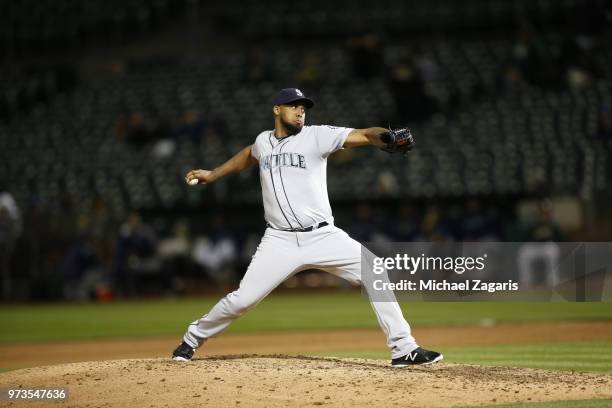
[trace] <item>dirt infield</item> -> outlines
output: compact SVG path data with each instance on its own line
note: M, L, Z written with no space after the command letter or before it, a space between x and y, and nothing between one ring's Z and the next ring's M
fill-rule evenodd
M550 321L546 322L495 324L486 321L484 326L460 326L415 328L414 333L421 345L444 351L444 347L513 344L527 344L568 341L595 340L612 340L612 321ZM180 336L172 337L132 339L110 339L106 340L34 343L21 342L0 344L0 368L21 368L72 362L99 361L119 359L167 357L179 342ZM343 351L386 350L384 337L380 329L361 329L357 330L336 330L297 332L274 332L239 334L225 334L208 342L196 356L251 353L264 354L278 353L289 354L311 354Z
M174 363L167 356L179 341L176 337L166 338L6 344L0 345L0 367L34 367L0 373L1 387L68 387L69 399L61 404L38 402L35 406L102 407L151 407L232 406L236 407L317 406L400 406L439 407L612 397L612 375L440 363L429 367L391 368L386 360L345 359L293 356L279 353L309 353L342 351L385 350L384 337L377 329L277 333L229 334L211 340L191 363ZM477 326L420 328L414 331L421 344L444 351L444 346L467 346L612 339L612 321L570 321L504 324ZM24 403L0 402L0 406L24 406Z
M37 403L36 406L95 407L194 407L198 406L277 407L328 406L332 407L383 406L443 407L503 403L511 402L601 398L612 397L612 376L606 375L450 364L442 363L427 367L391 368L385 361L358 359L340 359L274 355L270 356L239 355L198 359L188 363L176 363L166 359L122 360L70 364L24 369L2 374L2 385L13 387L68 387L70 397L63 403ZM8 402L1 406L23 406L23 403Z

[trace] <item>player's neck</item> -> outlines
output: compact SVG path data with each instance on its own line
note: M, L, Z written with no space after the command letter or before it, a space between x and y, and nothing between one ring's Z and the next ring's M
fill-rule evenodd
M282 126L276 126L274 131L273 134L276 139L283 139L292 135Z
M273 132L273 136L277 139L281 139L286 137L288 136L287 134L283 134L276 129Z

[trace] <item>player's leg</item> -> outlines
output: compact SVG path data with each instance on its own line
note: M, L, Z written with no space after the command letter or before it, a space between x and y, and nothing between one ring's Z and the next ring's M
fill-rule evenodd
M199 319L190 324L183 338L184 342L194 349L203 344L207 339L220 333L224 330L237 318L252 308L269 294L272 290L289 277L301 269L301 261L297 252L298 248L295 239L290 233L268 229L263 237L241 282L238 289L228 294L212 307L210 311Z
M354 284L361 284L361 245L342 230L336 227L332 226L313 233L313 242L308 248L309 256L306 260L308 264L315 265ZM373 296L368 292L372 307L379 323L387 338L387 343L393 358L404 356L418 347L414 338L411 334L411 329L404 316L392 293L383 301L372 301ZM315 238L314 234L320 235L320 238ZM365 285L367 291L369 285Z

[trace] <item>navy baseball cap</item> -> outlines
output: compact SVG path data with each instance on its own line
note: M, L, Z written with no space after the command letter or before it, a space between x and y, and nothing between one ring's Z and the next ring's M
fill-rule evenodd
M284 88L277 94L273 101L273 105L283 105L298 101L302 101L307 109L314 107L314 102L310 99L305 96L302 91L296 88Z

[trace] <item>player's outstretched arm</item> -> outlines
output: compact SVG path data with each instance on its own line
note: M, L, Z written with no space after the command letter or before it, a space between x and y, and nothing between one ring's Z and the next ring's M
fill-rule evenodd
M353 147L367 145L374 145L379 147L384 151L388 153L402 153L404 156L413 149L415 142L409 128L387 129L374 127L363 129L355 129L350 132L343 146L344 147Z
M389 131L387 129L380 127L370 127L372 128L358 129L353 129L349 134L343 146L346 148L363 146L368 145L372 145L382 147L386 145L381 139L381 135Z
M213 170L208 170L196 169L188 172L185 177L186 182L191 185L200 183L201 184L211 183L221 178L233 173L245 170L257 163L257 161L251 154L252 145L249 145L224 163ZM193 181L197 179L197 183Z

